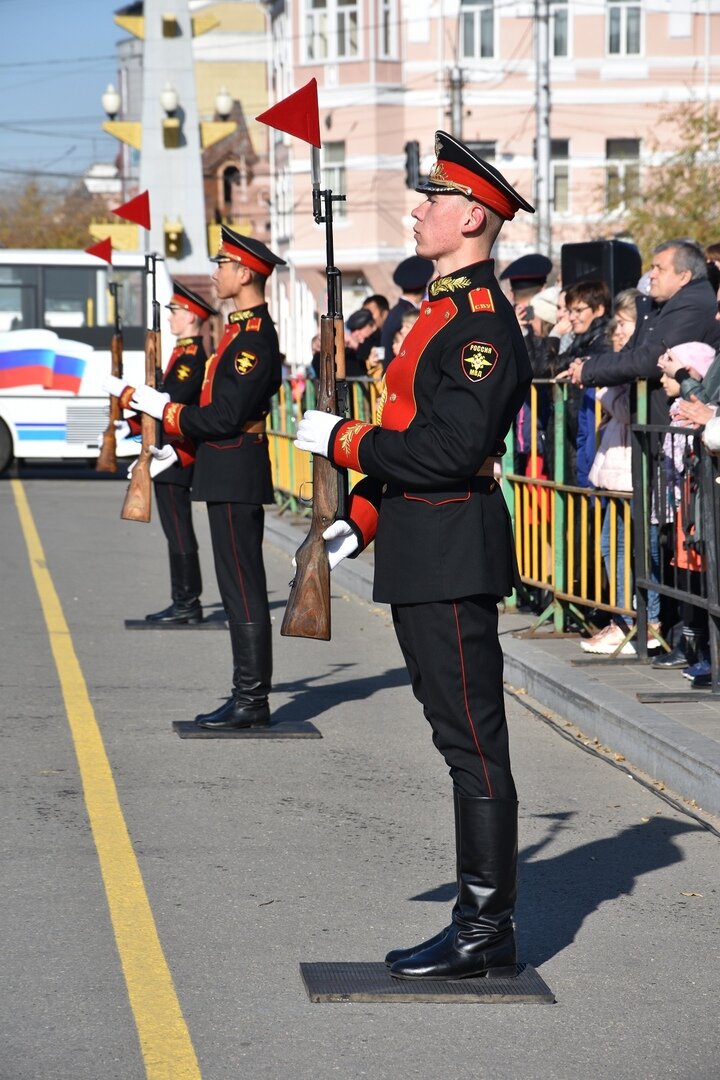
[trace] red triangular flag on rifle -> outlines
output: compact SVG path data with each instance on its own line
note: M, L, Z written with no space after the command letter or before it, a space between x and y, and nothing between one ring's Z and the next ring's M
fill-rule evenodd
M115 214L129 221L137 224L149 230L151 226L150 221L149 192L145 191L112 211Z
M97 257L112 265L112 242L110 236L83 250L87 253Z
M307 84L256 117L256 120L276 129L297 137L321 149L317 80L313 77Z

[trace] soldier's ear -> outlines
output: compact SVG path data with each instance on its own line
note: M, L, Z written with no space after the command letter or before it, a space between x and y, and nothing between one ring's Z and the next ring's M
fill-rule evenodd
M475 201L467 201L467 208L463 225L463 231L468 235L481 232L486 224L487 216L484 207L479 203Z

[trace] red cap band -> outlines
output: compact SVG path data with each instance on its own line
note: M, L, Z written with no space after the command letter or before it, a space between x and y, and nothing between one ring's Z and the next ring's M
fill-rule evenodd
M273 265L262 260L248 251L247 249L237 246L226 240L223 240L218 251L218 255L224 255L266 276L270 275L274 269Z
M518 207L514 202L495 187L475 173L456 163L443 160L436 162L429 175L429 183L450 189L455 188L485 204L507 220L512 220Z
M170 300L170 304L187 310L202 319L206 319L209 314L208 309L203 307L184 296L174 292Z

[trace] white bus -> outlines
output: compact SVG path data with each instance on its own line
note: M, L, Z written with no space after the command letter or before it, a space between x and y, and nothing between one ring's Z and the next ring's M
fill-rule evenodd
M113 267L81 251L0 250L0 474L16 459L21 462L36 459L95 459L99 450L99 437L107 426L109 401L101 389L102 377L110 371L110 348L115 322L110 280L117 284L124 343L123 374L133 386L144 381L144 342L150 307L142 254L113 254ZM163 262L157 261L156 295L161 304L163 368L172 348L165 309L172 287ZM136 439L118 441L117 453L122 457L136 456L138 448Z

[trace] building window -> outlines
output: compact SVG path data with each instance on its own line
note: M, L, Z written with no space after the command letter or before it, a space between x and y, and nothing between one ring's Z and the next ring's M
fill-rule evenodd
M640 195L640 139L631 139L616 138L606 140L606 209L610 211L626 209L639 201Z
M552 0L550 9L551 27L551 43L552 57L569 57L569 23L568 0Z
M398 59L397 37L398 20L396 8L398 0L381 0L380 10L379 43L378 54L380 58L394 60Z
M305 54L308 61L330 60L356 58L359 54L358 17L359 0L306 0L306 41Z
M469 59L476 58L491 58L495 55L494 42L495 31L494 24L494 0L461 0L461 51L463 58Z
M551 139L552 192L551 204L554 213L566 213L569 209L569 140L563 140Z
M608 0L607 23L607 50L609 55L614 56L639 55L641 50L641 8L639 4L630 0Z
M323 144L323 188L329 190L338 195L346 194L345 142L328 142ZM336 218L346 218L346 202L341 201L333 204L333 213Z

